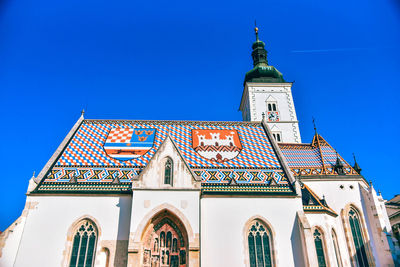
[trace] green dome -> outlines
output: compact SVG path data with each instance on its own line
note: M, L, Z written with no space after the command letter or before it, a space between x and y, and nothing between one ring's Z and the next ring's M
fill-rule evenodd
M251 70L246 73L244 83L248 82L269 83L284 83L285 81L283 78L283 76L275 67L271 66L256 66Z
M253 64L254 68L248 72L246 74L245 78L244 83L248 82L269 83L284 83L283 75L274 67L268 65L267 55L267 51L265 49L265 43L258 39L258 28L256 28L256 41L253 43L252 48L253 49L252 54Z

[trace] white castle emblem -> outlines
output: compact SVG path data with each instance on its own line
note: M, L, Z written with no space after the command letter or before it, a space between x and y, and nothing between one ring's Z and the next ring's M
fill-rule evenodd
M215 161L220 162L224 162L232 159L236 157L240 153L241 149L241 145L236 130L194 130L192 133L192 138L198 142L193 142L193 149L203 157Z
M233 136L233 135L234 134L225 136L225 139L221 139L220 137L220 133L210 133L210 134L212 138L211 139L207 139L206 140L205 135L198 135L199 144L202 146L235 146Z

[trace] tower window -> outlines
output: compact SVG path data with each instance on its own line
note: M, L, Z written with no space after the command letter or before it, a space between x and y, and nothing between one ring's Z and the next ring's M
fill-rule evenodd
M267 111L271 112L272 111L278 111L277 106L277 105L276 101L268 101L267 104Z
M274 138L277 142L282 142L282 139L281 132L273 132L272 134Z
M164 184L167 184L172 185L173 177L173 163L172 159L168 158L165 164L164 177Z

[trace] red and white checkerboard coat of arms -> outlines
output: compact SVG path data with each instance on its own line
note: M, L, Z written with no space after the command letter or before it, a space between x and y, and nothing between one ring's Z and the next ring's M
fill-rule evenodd
M221 163L232 159L238 156L242 149L241 143L238 134L236 130L215 130L193 129L192 132L192 146L195 151L203 157L207 159Z
M112 128L109 133L104 145L104 149L107 154L111 157L120 160L127 160L135 158L142 156L153 147L156 129L140 128Z

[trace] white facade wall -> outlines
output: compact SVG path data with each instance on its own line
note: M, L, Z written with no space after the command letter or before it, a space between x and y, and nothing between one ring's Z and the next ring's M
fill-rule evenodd
M341 216L334 217L325 213L306 213L307 220L312 228L312 235L317 227L322 231L324 242L325 259L328 265L332 267L340 267L337 262L335 250L332 237L332 231L335 231L337 239L340 259L339 259L341 266L352 266L351 263L347 244L344 232L344 228L342 222Z
M345 232L343 224L343 210L350 205L354 205L362 214L367 228L367 241L371 247L374 263L378 266L391 266L393 262L387 239L382 227L385 223L384 214L379 215L371 201L373 201L370 190L364 182L352 181L310 181L304 182L320 197L324 196L328 204L339 216L335 218L328 215L306 214L311 226L320 226L326 234L327 249L330 256L329 260L332 266L336 266L335 260L333 256L333 245L331 235L332 228L335 229L338 239L340 249L340 253L342 257L344 266L351 266L350 257L352 256L349 251L345 236Z
M385 202L382 197L377 195L375 190L372 186L365 190L361 190L363 198L363 206L366 217L367 222L370 227L368 227L369 234L372 238L372 249L374 257L378 266L390 266L393 262L393 258L392 253L395 254L394 248L393 246L391 252L390 244L392 241L390 233L391 231L391 226L387 214L385 206Z
M247 197L212 197L208 196L201 199L201 266L214 267L226 266L235 267L247 266L249 258L247 247L246 225L251 218L265 218L273 233L273 245L275 253L277 266L303 266L303 258L299 257L301 253L301 244L298 226L296 224L296 212L302 209L301 198Z
M26 200L35 203L35 207L29 211L26 221L14 266L18 267L35 266L45 267L64 266L69 259L69 255L66 255L66 247L68 230L80 219L87 217L94 219L99 231L96 254L99 254L103 243L109 242L114 243L118 240L127 242L129 237L129 231L131 204L131 196L98 196L94 195L80 196L56 196L29 196Z
M1 250L0 257L0 266L13 266L18 250L20 242L24 228L26 217L21 215L17 220L4 231L3 235L5 235L3 242L4 242L4 246Z

